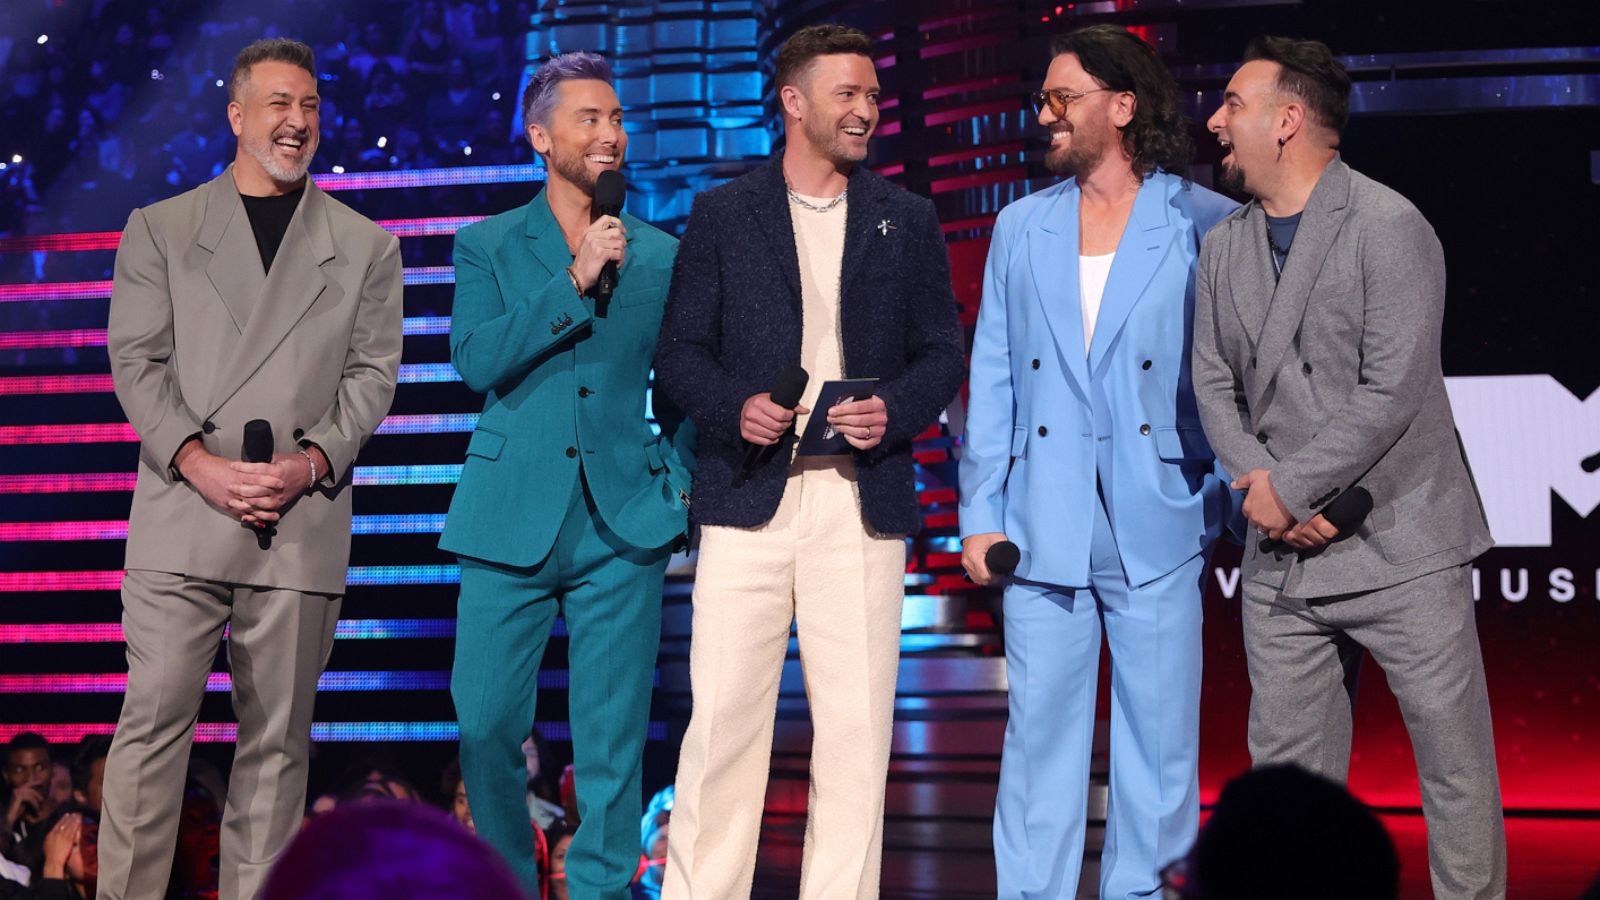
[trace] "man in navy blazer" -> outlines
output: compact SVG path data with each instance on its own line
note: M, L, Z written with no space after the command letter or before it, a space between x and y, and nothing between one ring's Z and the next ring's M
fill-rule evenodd
M964 370L947 254L932 204L885 181L862 165L877 118L878 84L866 35L838 25L799 31L780 52L775 81L786 124L786 152L762 169L698 196L680 247L656 361L657 388L692 418L701 435L691 514L701 528L690 669L694 706L681 754L663 897L668 899L749 896L770 756L776 700L792 622L797 622L814 730L810 816L801 879L801 898L877 897L886 768L891 738L907 536L920 524L910 445L958 392ZM846 378L879 378L872 398L817 411L851 446L841 455L796 457L796 433L803 433L822 382ZM799 406L785 410L768 395L781 371L798 363L811 375ZM760 451L748 475L742 471L748 449Z
M1151 46L1119 27L1096 26L1057 38L1043 90L1034 95L1040 123L1051 131L1046 167L1073 177L1003 209L994 228L973 352L968 421L960 472L963 562L976 582L991 582L985 552L1001 539L1015 542L1022 556L1003 603L1010 705L994 830L999 896L1035 900L1076 897L1085 835L1088 777L1102 634L1111 646L1110 797L1099 894L1103 899L1159 895L1158 868L1185 854L1199 826L1198 760L1202 593L1211 545L1237 519L1236 504L1201 428L1188 370L1195 268L1202 235L1238 204L1170 174L1183 166L1192 147L1177 109L1176 87Z

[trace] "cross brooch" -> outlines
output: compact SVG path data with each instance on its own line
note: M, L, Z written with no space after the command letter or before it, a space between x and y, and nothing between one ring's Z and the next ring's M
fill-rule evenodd
M882 219L877 227L881 235L886 237L889 231L897 227L888 219Z

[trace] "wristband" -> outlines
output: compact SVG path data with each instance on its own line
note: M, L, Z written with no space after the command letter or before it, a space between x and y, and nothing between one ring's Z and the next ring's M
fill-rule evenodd
M308 495L313 493L318 481L318 477L317 468L313 457L306 448L300 448L298 452L305 458L309 466L310 478L306 491Z
M580 300L584 297L584 292L580 282L571 266L567 266L565 270Z

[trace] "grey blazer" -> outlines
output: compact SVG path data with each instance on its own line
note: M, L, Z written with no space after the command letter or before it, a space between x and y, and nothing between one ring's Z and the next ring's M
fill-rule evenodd
M1204 238L1198 270L1192 363L1195 391L1207 438L1232 476L1266 468L1281 499L1298 521L1307 521L1343 491L1360 484L1374 497L1374 510L1355 534L1314 553L1261 553L1258 538L1247 541L1243 577L1280 588L1291 596L1314 597L1373 590L1471 560L1492 545L1484 513L1454 426L1439 358L1445 291L1445 266L1441 247L1429 223L1404 196L1350 169L1336 155L1309 198L1280 281L1275 283L1261 205L1253 201L1222 221Z
M385 417L394 394L402 343L402 272L397 239L309 183L267 276L230 169L205 185L131 214L117 253L107 343L118 401L142 441L124 565L238 584L329 594L344 594L349 556L351 513L350 473L356 453ZM316 493L301 499L283 515L270 549L259 550L255 535L210 505L168 465L181 444L196 434L211 453L240 458L244 423L257 417L271 422L277 452L292 452L302 440L320 445L333 468Z

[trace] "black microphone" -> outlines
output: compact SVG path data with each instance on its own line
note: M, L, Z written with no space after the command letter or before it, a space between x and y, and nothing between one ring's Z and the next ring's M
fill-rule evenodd
M1020 561L1020 551L1016 544L1008 540L995 543L985 553L985 564L992 577L1006 578L1012 575Z
M796 363L788 367L780 373L770 392L772 402L786 409L793 410L798 404L809 381L809 376L805 369ZM746 450L740 472L740 481L746 480L764 453L768 450L768 446L750 444Z
M619 171L605 169L598 177L595 184L594 205L601 216L619 216L625 201L626 189L625 180ZM618 282L617 262L612 260L605 263L597 279L594 289L596 303L595 312L596 317L605 317L609 302Z
M1322 511L1322 515L1342 534L1357 526L1366 518L1373 508L1373 498L1368 490L1359 486L1351 489L1329 503ZM1267 538L1261 541L1258 548L1261 553L1275 552L1287 546L1283 541Z
M245 462L260 463L271 462L274 449L274 442L270 422L260 419L247 421L243 430L242 458ZM276 528L270 525L255 529L259 549L268 550Z

